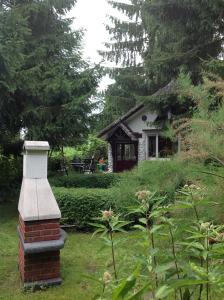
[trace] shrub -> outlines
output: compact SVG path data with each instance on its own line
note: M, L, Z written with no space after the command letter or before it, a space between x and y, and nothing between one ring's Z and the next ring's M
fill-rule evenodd
M102 157L107 157L107 143L101 139L97 138L95 135L91 134L90 134L87 139L86 143L76 147L77 153L81 154L78 156L81 158L90 158L94 155L96 161L97 161Z
M97 161L102 157L106 158L107 156L107 143L101 139L97 138L94 134L90 134L83 144L78 145L74 147L64 147L63 152L64 150L64 157L66 161L70 162L75 158L85 159L94 156L96 161ZM61 159L63 154L59 151L54 150L51 154L51 159L57 158Z
M120 176L119 174L110 173L106 174L79 174L71 173L67 176L57 176L50 178L49 179L51 185L59 187L68 187L68 188L72 187L76 187L81 188L81 187L92 188L107 188L114 185L119 180Z
M54 173L58 171L60 168L61 159L58 155L58 157L49 157L48 164L48 171L50 172L54 172Z
M154 162L144 162L137 168L129 172L125 172L122 174L104 174L82 175L72 175L52 178L51 183L56 183L56 180L60 180L58 184L70 186L75 182L76 186L91 187L95 186L102 187L110 186L108 182L107 186L104 180L110 180L107 178L116 178L113 187L108 189L62 188L58 187L54 188L56 197L58 201L65 222L76 225L78 229L89 229L88 222L92 222L92 218L99 216L100 211L112 207L116 213L122 214L127 219L136 220L138 216L128 214L130 207L136 204L136 200L135 193L140 190L145 190L156 191L161 195L167 195L167 201L172 202L175 197L175 192L184 185L191 182L196 183L208 190L208 199L214 199L214 196L220 204L218 208L223 207L222 201L223 197L223 190L217 190L217 181L221 179L201 173L204 171L209 171L208 166L206 167L202 164L194 164L187 161L170 160L172 161ZM203 213L207 216L211 214L217 208L210 208ZM217 214L217 220L223 218L220 210ZM96 178L100 178L100 183L98 183ZM61 181L65 180L66 184ZM80 183L78 180L80 177Z
M132 171L123 173L120 179L111 190L110 193L113 199L115 199L116 206L118 211L125 214L128 212L128 207L133 206L136 200L134 195L139 190L149 190L153 192L156 191L162 195L167 195L167 201L173 202L175 196L175 192L184 185L189 182L197 182L202 185L212 187L216 185L217 178L212 178L201 172L211 170L209 166L204 166L203 164L188 162L190 161L180 161L175 159L168 161L145 161Z
M76 230L86 230L91 229L90 222L93 222L93 218L99 217L101 211L114 207L114 203L112 198L110 196L109 190L99 189L85 189L81 188L77 189L68 189L64 188L54 187L53 190L61 211L62 215L62 222L68 224L72 224L76 225Z
M19 190L21 185L22 179L22 161L21 157L16 158L10 157L0 156L0 197L9 198L10 196L14 196Z

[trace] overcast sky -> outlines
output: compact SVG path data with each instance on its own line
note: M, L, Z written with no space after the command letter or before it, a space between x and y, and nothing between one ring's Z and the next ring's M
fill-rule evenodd
M96 51L105 49L104 47L104 43L109 41L109 35L105 28L105 24L109 24L108 15L121 16L119 12L111 7L107 2L107 0L78 0L76 6L69 12L68 16L74 18L73 25L73 29L83 28L87 31L85 31L83 50L83 55L85 59L89 59L91 63L98 63L103 59ZM112 82L108 77L103 79L101 84L100 89L103 89ZM110 66L115 65L108 62L105 65ZM122 0L122 2L128 2L128 0Z

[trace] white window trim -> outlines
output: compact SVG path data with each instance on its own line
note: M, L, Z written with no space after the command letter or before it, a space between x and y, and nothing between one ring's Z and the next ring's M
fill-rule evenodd
M159 155L159 138L160 132L154 132L152 133L148 133L146 136L146 159L149 160L170 160L170 158L160 158ZM155 136L156 138L156 157L152 157L148 156L149 151L148 150L149 142L148 140L150 136ZM178 154L181 150L180 143L180 139L179 136L177 141L178 143Z
M159 157L158 144L159 136L159 132L154 132L152 133L148 133L146 136L146 159L151 160L155 160L160 159ZM148 156L149 150L149 137L152 137L150 136L155 136L156 138L156 157L150 157Z

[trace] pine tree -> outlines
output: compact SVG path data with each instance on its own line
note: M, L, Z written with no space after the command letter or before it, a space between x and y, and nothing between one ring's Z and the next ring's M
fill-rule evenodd
M104 108L100 116L101 121L100 128L101 129L120 117L133 107L139 102L138 98L140 95L144 96L147 92L147 85L142 79L142 68L137 66L133 67L122 68L113 74L116 83L110 85L102 96L104 100ZM135 96L138 95L138 97Z
M96 68L92 69L81 57L81 42L83 34L81 31L70 31L71 20L65 18L65 13L75 4L75 0L13 1L7 1L1 1L1 13L3 17L0 21L0 57L5 70L0 75L0 115L1 129L6 128L12 136L18 135L22 128L26 130L27 138L48 140L52 146L57 146L69 144L74 144L88 132L89 126L89 119L88 115L91 111L90 97L95 91L100 74ZM1 136L6 135L2 131Z
M108 59L123 63L123 67L138 66L139 58L141 56L142 79L147 86L145 97L145 101L158 109L170 109L173 105L178 106L177 98L173 95L166 97L157 97L157 103L150 95L157 90L167 84L172 80L177 78L182 69L189 73L194 83L197 84L202 80L203 62L212 58L216 58L223 54L224 12L224 2L221 0L208 1L200 0L187 0L183 1L177 0L130 0L128 4L115 1L109 1L113 7L124 13L129 19L129 21L123 21L112 17L111 20L114 26L108 26L107 28L112 37L111 43L107 44L109 50L102 54ZM189 105L193 104L189 101Z

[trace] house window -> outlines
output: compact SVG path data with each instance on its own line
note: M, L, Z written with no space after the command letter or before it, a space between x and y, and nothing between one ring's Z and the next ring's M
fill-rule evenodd
M175 153L177 153L177 143L174 143L168 138L163 137L158 134L154 134L156 135L149 135L148 138L148 157L151 158L166 158L174 154Z
M117 144L116 147L116 151L117 161L121 161L122 159L122 144Z
M134 162L137 158L136 157L136 149L135 144L130 143L128 144L124 143L120 143L116 145L117 153L117 161L127 161L134 160Z
M148 136L148 157L156 157L156 135L154 136Z
M158 136L158 157L161 158L165 158L172 155L173 153L173 145L172 141L168 138L165 138L161 136Z

